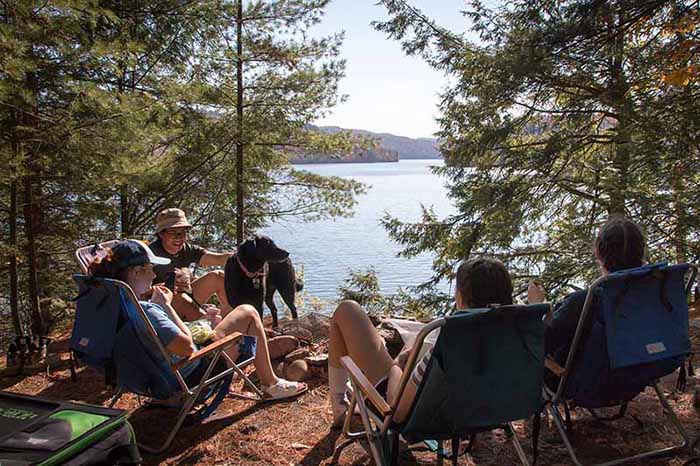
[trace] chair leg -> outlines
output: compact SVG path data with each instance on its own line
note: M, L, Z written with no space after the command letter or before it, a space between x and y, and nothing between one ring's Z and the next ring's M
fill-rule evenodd
M523 465L524 466L530 466L530 463L514 430L511 423L507 423L505 427L506 435L510 437L517 455Z
M379 437L379 432L375 432L371 424L365 402L362 396L357 396L356 401L359 408L360 414L372 455L374 459L376 466L387 466L385 462L385 457L381 440ZM357 387L353 387L355 393L360 393Z
M660 387L658 381L653 384L654 389L665 412L670 417L673 424L683 438L683 444L678 446L678 448L690 448L692 444L691 438L681 423Z
M163 444L158 447L152 447L145 444L139 443L139 448L151 454L158 454L164 452L170 445L176 434L181 426L194 403L197 396L193 395L187 397L186 401L180 409L175 424L169 433Z
M117 390L111 399L108 405L109 408L112 408L117 402L120 398L122 396L123 392L121 388L118 388Z
M208 380L218 359L215 355L202 377L201 381L193 392L189 392L178 414L178 416L174 426L170 431L164 443L159 448L154 448L143 444L139 444L139 447L148 452L154 454L158 454L168 449L177 432L178 432L186 417L192 407L202 392L207 386L207 385L204 381Z
M663 392L659 386L658 381L652 384L665 414L670 418L671 422L683 439L683 443L643 453L598 464L597 466L609 466L632 462L636 462L666 455L682 450L691 449L691 441L690 437L678 418ZM580 466L582 463L578 460L570 443L563 420L557 406L552 404L548 408L555 422L555 424L574 464Z
M345 448L356 441L357 439L349 434L349 427L352 414L356 404L355 395L353 392L351 399L350 404L347 410L341 432L341 436L348 437L334 448L334 453L332 458L330 464L334 465L338 463L340 456Z
M557 428L559 432L561 438L568 452L571 459L576 466L582 466L582 463L578 459L573 449L568 437L567 433L567 429L564 421L561 416L558 406L553 403L547 405L547 408L550 412Z

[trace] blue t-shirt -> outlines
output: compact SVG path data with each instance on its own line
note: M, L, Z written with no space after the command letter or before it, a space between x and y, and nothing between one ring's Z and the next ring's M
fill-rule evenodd
M151 302L141 301L140 303L149 319L163 345L167 347L172 341L181 331L175 323L170 318L166 311L159 305ZM180 372L183 377L187 377L191 373L197 368L201 360L199 360L194 363L187 365L180 369ZM183 358L179 356L170 354L172 364L179 362Z

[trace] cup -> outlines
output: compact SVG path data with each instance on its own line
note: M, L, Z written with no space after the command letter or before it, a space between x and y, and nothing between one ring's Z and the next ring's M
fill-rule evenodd
M189 268L175 268L174 271L175 276L174 291L177 292L182 292L191 293L191 273Z
M202 307L206 313L212 328L214 328L222 321L221 310L216 306L212 304L204 304Z

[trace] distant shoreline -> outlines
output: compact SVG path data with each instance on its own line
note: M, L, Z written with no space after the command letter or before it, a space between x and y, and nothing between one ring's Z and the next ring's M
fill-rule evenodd
M306 160L298 160L290 161L290 165L301 165L324 164L364 164L387 163L397 163L401 161L412 160L443 160L443 157L434 157L427 156L423 157L417 157L403 158L395 160L354 160L342 159Z

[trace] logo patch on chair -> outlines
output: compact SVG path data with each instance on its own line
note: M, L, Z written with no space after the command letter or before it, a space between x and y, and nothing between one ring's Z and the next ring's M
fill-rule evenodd
M648 354L656 354L661 353L666 351L666 348L663 342L654 342L656 343L651 343L646 345L646 350Z

